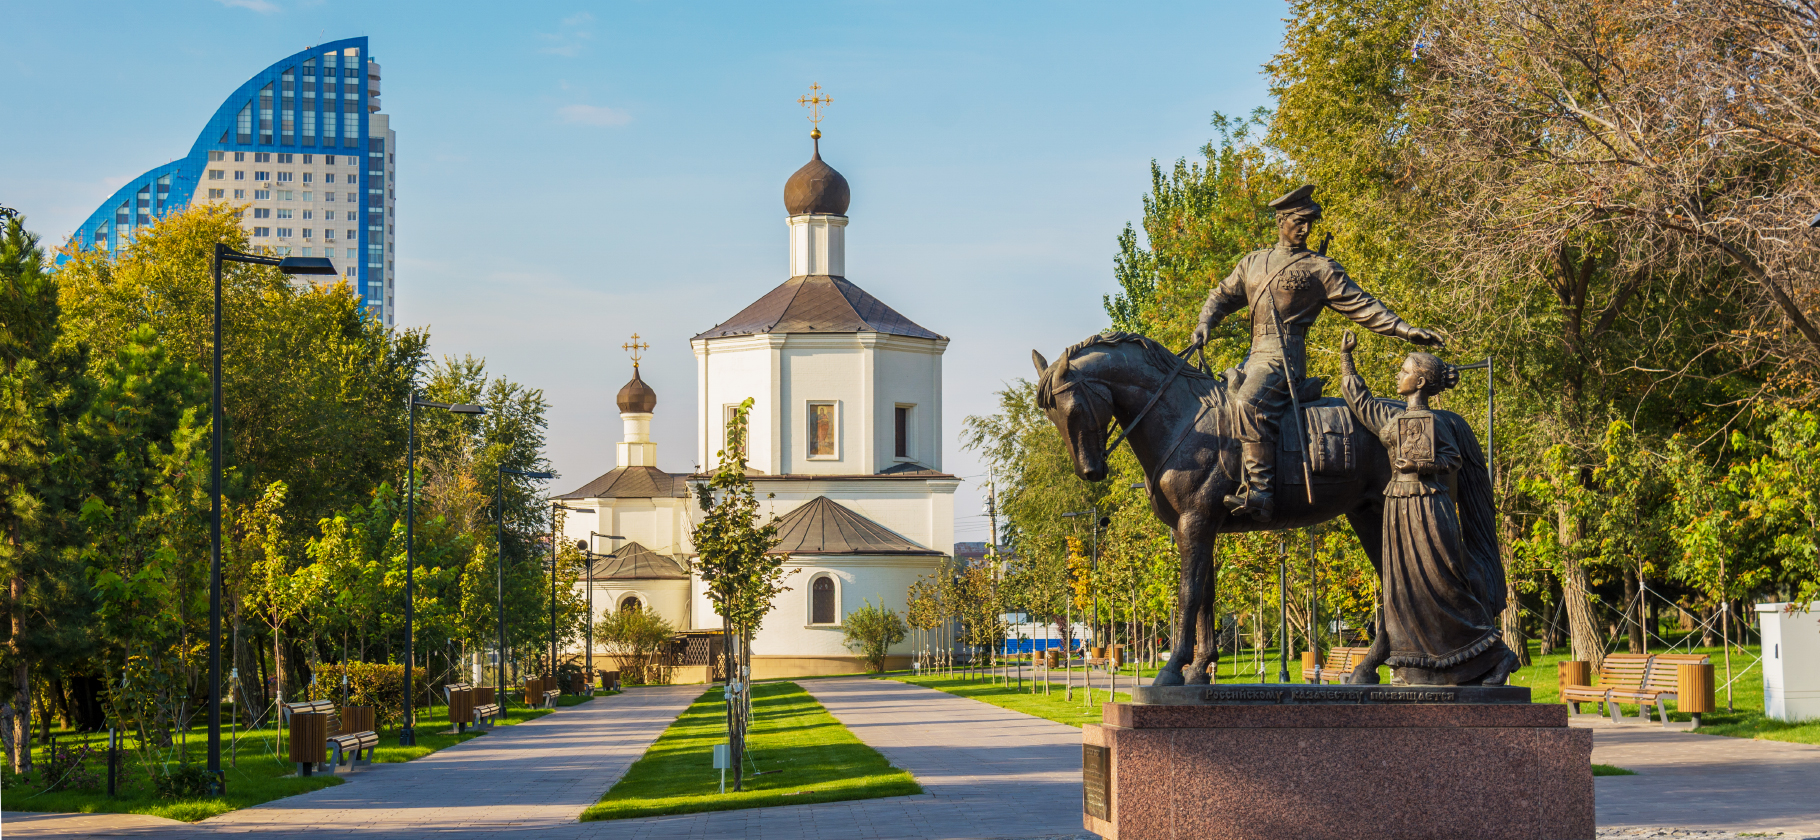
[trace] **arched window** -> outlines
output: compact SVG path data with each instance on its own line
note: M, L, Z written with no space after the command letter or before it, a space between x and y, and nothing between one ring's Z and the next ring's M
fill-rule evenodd
M621 600L619 606L619 611L631 611L635 612L640 610L642 605L639 599L636 595L628 595Z
M812 624L836 624L835 584L832 578L824 575L815 579L812 586Z

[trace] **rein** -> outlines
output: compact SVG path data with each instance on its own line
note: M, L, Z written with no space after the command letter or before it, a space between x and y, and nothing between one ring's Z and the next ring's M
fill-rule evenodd
M1183 369L1190 367L1185 358L1203 346L1203 342L1196 342L1178 353L1177 357L1183 360L1177 367L1173 369L1146 404L1134 418L1106 448L1103 457L1107 459L1138 425L1161 398Z

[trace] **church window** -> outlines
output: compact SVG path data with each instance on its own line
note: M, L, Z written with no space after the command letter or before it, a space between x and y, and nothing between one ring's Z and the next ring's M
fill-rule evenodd
M812 585L811 624L833 624L837 622L835 584L831 577L824 575L816 577Z
M895 409L895 440L894 457L906 459L911 458L910 443L910 415L912 406L898 405Z
M635 595L628 595L619 602L619 612L639 612L642 606L640 599Z
M830 402L808 404L809 423L808 432L808 457L813 458L837 458L835 443L836 439L836 405Z

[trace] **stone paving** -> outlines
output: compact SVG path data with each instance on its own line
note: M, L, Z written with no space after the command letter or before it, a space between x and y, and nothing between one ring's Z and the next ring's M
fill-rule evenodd
M1576 715L1571 724L1594 729L1593 761L1635 771L1639 775L1596 777L1597 821L1603 837L1610 830L1662 827L1738 833L1782 833L1801 838L1820 838L1820 746L1761 740L1723 737L1663 729L1660 725L1611 723L1609 719L1593 715Z

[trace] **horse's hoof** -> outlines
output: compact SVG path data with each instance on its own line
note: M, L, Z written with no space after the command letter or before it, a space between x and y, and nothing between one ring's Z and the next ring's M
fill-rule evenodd
M1184 684L1184 680L1180 671L1175 669L1165 668L1158 672L1152 683L1152 686L1179 686Z
M1187 685L1206 685L1211 684L1210 674L1204 669L1200 670L1191 671L1186 681Z

